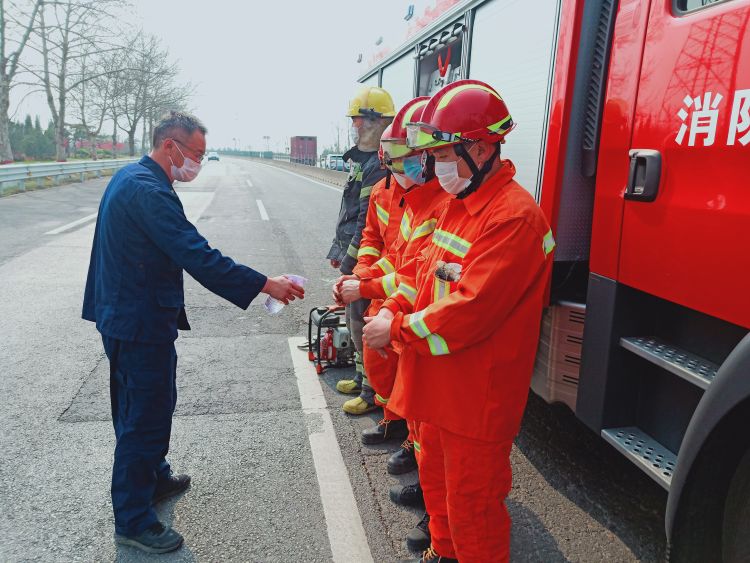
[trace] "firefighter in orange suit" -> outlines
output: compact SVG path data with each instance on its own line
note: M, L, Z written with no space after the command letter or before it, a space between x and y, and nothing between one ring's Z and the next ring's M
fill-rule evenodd
M395 270L400 263L397 248L403 250L411 234L408 213L404 219L406 209L405 197L426 180L422 174L421 153L415 155L406 145L406 123L419 118L428 101L429 97L420 97L409 102L399 110L390 126L385 130L381 139L380 154L381 160L388 174L384 184L373 190L368 216L354 276L342 277L338 282L344 304L364 297L372 300L368 315L375 315L385 299L396 291ZM362 433L362 442L368 445L381 443L389 439L405 439L408 434L406 422L388 409L388 403L396 374L398 355L397 351L391 348L382 356L366 346L363 353L365 368L370 384L374 390L376 404L384 408L384 417L375 427L366 429ZM412 455L412 463L401 472L409 472L417 467Z
M419 473L430 521L432 544L419 561L442 562L459 560L463 563L509 560L510 520L504 501L511 487L510 452L525 406L534 361L554 242L549 224L529 193L513 180L515 169L510 161L499 159L500 145L514 124L502 98L493 88L479 81L463 80L448 85L435 94L424 111L420 122L409 125L409 147L428 151L435 159L435 172L442 187L457 198L450 201L438 221L429 246L410 262L417 292L413 304L398 298L387 300L376 317L366 319L365 342L377 350L392 341L402 346L399 370L389 406L395 412L417 422Z

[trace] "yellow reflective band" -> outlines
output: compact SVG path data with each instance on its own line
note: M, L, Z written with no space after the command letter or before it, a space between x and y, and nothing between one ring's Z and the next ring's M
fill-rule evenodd
M471 243L449 232L437 229L434 232L432 241L435 245L448 251L461 258L465 258L471 247Z
M351 257L356 259L358 256L358 247L355 246L350 244L347 250L347 254Z
M393 264L385 257L383 257L374 264L379 267L385 274L389 274L395 272L395 268Z
M370 195L372 190L372 186L368 186L366 187L362 187L360 191L360 199L368 198Z
M387 211L376 202L376 210L378 219L387 226L389 222L389 215L388 211Z
M409 326L417 337L424 338L428 337L431 333L423 319L426 311L423 310L416 313L409 315Z
M434 231L436 225L437 219L433 218L423 223L413 231L411 238L413 240L417 239L421 237L426 236L430 234Z
M437 356L442 355L446 355L450 353L448 346L446 342L440 335L436 334L430 334L426 339L430 349L432 355Z
M502 120L494 124L487 127L487 129L493 132L498 133L503 129L507 129L509 127L504 127L507 123L508 125L512 124L512 119L510 115L508 115ZM507 130L502 132L507 133Z
M404 213L400 226L400 232L404 240L407 241L410 239L412 231L408 214Z
M381 396L382 395L376 393L375 396L375 397L379 402L383 404L387 404L389 402L389 398L385 398Z
M417 293L416 289L402 282L398 287L397 295L399 294L406 298L408 302L412 305L414 305L416 298Z
M477 84L467 84L453 88L446 93L441 99L436 110L444 109L456 95L463 91L470 89L477 89L486 91L502 102L502 97L495 91L489 87Z
M545 257L549 255L554 249L556 245L551 228L544 237L543 242L543 250L545 254Z
M421 452L421 445L419 442L415 441L413 443L414 448L416 452Z
M396 279L395 280L396 275L395 272L389 274L382 277L382 285L386 295L389 297L394 294L397 290Z
M376 257L380 257L380 251L373 247L361 247L357 253L357 259L367 255Z
M436 302L450 294L450 283L446 281L436 277L435 280L433 296L433 302Z

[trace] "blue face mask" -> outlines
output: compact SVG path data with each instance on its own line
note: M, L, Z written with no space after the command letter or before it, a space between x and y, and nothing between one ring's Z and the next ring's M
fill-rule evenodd
M415 155L404 158L403 162L404 174L417 185L423 185L426 181L424 176L421 155Z

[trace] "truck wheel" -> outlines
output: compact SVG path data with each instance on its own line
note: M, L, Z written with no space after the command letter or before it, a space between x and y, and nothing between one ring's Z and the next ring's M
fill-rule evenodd
M748 450L742 458L731 481L725 505L722 532L722 543L723 561L729 563L750 562L750 450Z

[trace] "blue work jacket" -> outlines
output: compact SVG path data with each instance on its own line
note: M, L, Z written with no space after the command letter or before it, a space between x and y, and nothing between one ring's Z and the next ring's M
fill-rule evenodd
M116 173L105 190L99 208L85 291L82 317L95 323L100 333L121 340L149 343L171 342L177 338L177 329L190 330L184 308L183 269L211 291L245 310L266 284L266 276L236 262L209 246L208 242L186 218L181 202L162 167L147 155L137 163L127 165Z

